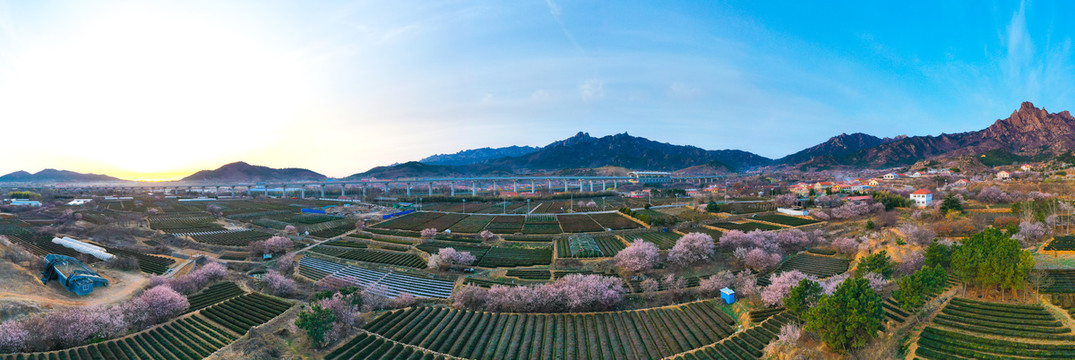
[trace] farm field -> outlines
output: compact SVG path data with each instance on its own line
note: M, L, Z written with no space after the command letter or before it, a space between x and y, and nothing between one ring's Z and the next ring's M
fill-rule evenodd
M748 221L743 223L722 222L718 222L710 224L712 226L728 230L737 230L747 232L758 230L775 230L782 229L782 227L761 223Z
M1050 251L1075 251L1075 235L1066 235L1062 236L1058 236L1056 237L1043 247L1043 250Z
M1075 337L1067 327L1040 304L1026 305L1001 304L954 298L949 303L921 334L915 354L922 359L977 358L1027 358L1031 359L1068 358L1075 356Z
M525 219L521 216L498 216L486 225L486 229L496 234L512 234L521 232Z
M122 257L132 257L137 259L140 270L146 273L159 275L165 273L171 265L175 263L175 259L169 258L120 249L108 247L103 247L110 253Z
M325 360L356 359L447 359L444 356L412 347L390 340L371 335L366 332L361 332L349 341L343 344L325 356Z
M526 358L549 359L640 359L661 358L717 342L733 333L735 321L718 306L716 301L708 300L666 307L614 312L568 314L528 314L479 312L450 309L441 307L414 307L387 313L371 321L366 330L393 340L457 357L480 359L509 359Z
M217 231L224 230L224 228L214 222L217 219L203 213L188 213L186 214L175 214L151 216L147 218L150 223L151 229L163 231L167 233L187 233Z
M202 310L200 314L234 332L240 334L244 334L251 328L263 324L287 310L292 304L276 298L256 293L248 293L211 306Z
M606 229L592 219L589 215L581 214L583 215L559 215L558 218L562 227L564 232L569 233L600 232Z
M242 247L247 246L252 242L264 240L269 238L273 235L266 233L257 231L245 230L224 230L222 231L197 233L186 235L198 242L213 245L231 246Z
M479 233L493 220L494 216L472 215L460 220L450 227L453 233Z
M401 293L408 293L415 296L434 298L448 298L452 293L454 286L454 282L432 278L426 278L390 271L369 269L346 265L327 260L306 256L299 260L298 273L315 281L330 277L334 281L346 284L363 287L380 286L386 290L386 296L394 298Z
M624 216L618 212L611 213L588 214L592 219L598 223L601 227L614 230L633 229L644 227L642 225Z
M628 243L633 242L638 239L655 244L659 249L664 250L671 249L682 235L671 231L663 231L658 230L654 231L648 231L636 233L621 235Z
M801 323L801 320L784 311L770 317L759 324L716 343L677 355L671 358L675 360L714 360L737 359L760 359L763 355L763 350L766 345L777 337L780 332L780 328L786 324Z
M1067 270L1045 270L1046 276L1040 289L1040 293L1075 293L1075 269L1069 269Z
M475 266L494 268L501 267L512 267L542 265L547 265L551 263L552 257L552 248L538 248L534 249L526 248L512 248L492 247L481 258L476 261Z
M617 237L609 235L592 236L588 234L575 234L565 239L558 239L556 243L557 256L560 258L586 258L611 257L627 246Z
M784 261L777 270L772 273L777 273L794 270L798 270L808 275L813 275L819 278L825 278L846 272L849 267L850 261L843 259L814 255L807 253L799 253Z
M526 280L549 280L551 273L549 270L543 269L513 269L507 271L505 275L510 277L514 277Z
M187 296L189 304L188 313L207 307L236 296L242 295L243 291L233 282L221 282L209 286L200 292Z
M374 250L351 247L339 247L320 245L310 250L312 251L344 259L408 267L417 268L426 268L426 262L420 257L414 254L401 252Z
M213 285L202 292L219 294L203 298L218 301L203 310L192 310L193 314L164 323L159 326L124 337L73 348L40 353L0 355L0 360L43 359L66 359L70 360L95 359L202 359L235 341L252 327L264 324L292 306L289 302L257 293L248 293L220 302L219 290L231 295L235 292L229 288L236 284L224 282ZM200 294L191 297L198 300Z
M136 333L131 336L63 350L41 353L9 355L0 355L0 359L7 360L36 359L67 359L71 360L110 359L201 359L236 340L237 336L226 331L217 325L198 316L193 316L169 322L162 326Z
M753 217L753 219L795 227L808 225L818 223L819 221L778 214L767 214L765 215L760 215Z

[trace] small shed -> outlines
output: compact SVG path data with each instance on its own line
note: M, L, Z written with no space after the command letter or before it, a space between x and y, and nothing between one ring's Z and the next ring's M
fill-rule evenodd
M721 298L727 303L725 304L733 304L735 301L735 292L731 289L726 287L720 290L721 294Z
M70 291L80 296L86 295L92 292L96 287L103 286L107 286L109 283L107 279L103 278L80 261L72 257L55 254L49 254L45 256L46 264L46 269L42 275L42 283L45 284L52 280L57 280L66 288Z

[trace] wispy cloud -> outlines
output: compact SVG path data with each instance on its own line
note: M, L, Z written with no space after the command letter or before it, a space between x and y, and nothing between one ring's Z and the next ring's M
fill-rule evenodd
M547 5L549 9L550 13L559 26L561 30L570 43L579 51L585 53L585 51L579 44L576 40L573 34L568 30L563 21L561 17L562 13L561 7L553 0L546 0Z
M604 82L598 79L593 78L585 81L579 85L579 90L581 97L584 102L590 103L604 98L605 96Z

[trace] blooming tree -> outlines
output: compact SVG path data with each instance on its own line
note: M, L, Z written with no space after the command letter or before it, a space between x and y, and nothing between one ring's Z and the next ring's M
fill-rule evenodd
M287 225L284 229L284 233L291 235L296 235L298 234L298 230L295 226L291 225Z
M218 205L211 205L207 206L207 212L214 216L222 216L223 212L222 208Z
M643 293L653 294L659 290L659 284L656 279L648 278L639 283Z
M476 259L470 252L458 251L450 247L445 248L441 248L438 253L431 256L430 257L427 264L428 268L443 270L451 266L464 266L472 264Z
M252 242L249 246L251 252L256 256L260 256L264 254L277 254L284 253L293 246L293 242L289 238L281 236L274 236L266 240Z
M718 273L707 278L703 278L699 280L699 289L703 294L711 296L716 295L721 289L733 286L735 279L735 275L730 271L726 270Z
M292 279L285 276L274 270L269 270L262 278L269 293L280 296L286 296L294 293L297 287L296 282Z
M841 237L833 240L832 244L836 249L839 252L846 255L852 255L858 252L859 248L859 242L853 238Z
M436 236L437 232L437 229L433 228L426 228L428 229L423 229L420 233L421 238L427 240L431 239Z
M988 203L1004 203L1013 201L1012 196L1002 190L996 186L991 186L983 189L979 192L977 196L978 200Z
M817 280L813 277L809 277L805 274L797 270L789 271L771 275L770 280L770 284L763 289L760 296L763 303L771 307L779 305L783 303L783 299L788 296L792 287L797 286L801 280L806 279Z
M738 248L733 254L737 257L741 255L739 258L743 265L758 271L763 271L779 263L782 257L780 253L770 253L760 248L755 248L745 252L739 250Z
M748 270L744 270L736 274L735 281L735 292L744 296L750 296L758 293L757 278L756 276Z
M162 285L151 288L132 300L124 308L125 312L124 316L131 325L137 329L142 329L179 315L190 307L187 298L166 285Z
M657 247L652 243L646 242L638 238L628 246L616 254L614 258L615 265L628 274L644 273L652 269L658 263L659 257L659 252Z
M788 193L790 194L783 194L778 196L773 199L774 203L779 207L789 207L794 205L798 200L797 195Z
M902 258L903 261L898 264L897 267L898 272L904 275L908 275L912 274L919 269L924 265L924 254L920 251L915 251L906 256Z
M454 294L452 300L453 305L470 309L503 312L575 312L609 310L614 308L621 303L626 292L625 284L622 278L593 275L572 274L550 283L526 286L509 286L495 285L489 289L467 286Z
M917 226L910 224L905 224L900 227L900 230L904 235L908 243L923 245L928 245L932 240L936 238L936 233L930 228L922 226Z
M1030 220L1026 220L1020 223L1018 232L1011 238L1019 240L1025 245L1038 243L1041 240L1048 234L1048 229L1046 225L1040 222Z
M696 232L687 234L680 238L669 252L668 257L669 262L681 266L687 266L708 260L714 252L715 247L711 236L706 234Z

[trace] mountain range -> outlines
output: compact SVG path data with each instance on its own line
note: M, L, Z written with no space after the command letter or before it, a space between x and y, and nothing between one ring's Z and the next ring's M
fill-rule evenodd
M7 174L0 177L0 182L7 183L11 183L15 182L22 183L80 183L103 182L122 181L120 179L105 175L93 174L84 174L65 170L45 169L32 174L25 171L18 171Z
M778 159L771 159L741 150L708 150L693 146L668 144L630 135L626 133L595 137L583 132L541 147L517 146L465 150L452 154L432 155L421 160L379 167L349 176L343 179L509 175L514 174L552 175L569 174L624 173L627 169L669 171L685 174L701 174L744 171L756 169L794 169L805 170L887 168L908 166L924 160L937 161L958 160L986 166L1063 156L1070 159L1075 146L1075 118L1067 111L1052 113L1025 102L1007 118L997 120L985 129L952 134L882 138L863 133L839 134L822 143ZM237 162L212 170L202 170L181 180L185 182L242 182L324 180L327 176L305 169L297 168L277 169ZM120 180L109 176L48 169L35 174L19 171L0 177L0 182L99 182Z
M328 178L324 175L310 170L297 168L290 168L278 169L261 166L251 165L244 162L234 162L213 170L202 170L180 180L186 182L255 182L278 181L309 180L324 180Z

